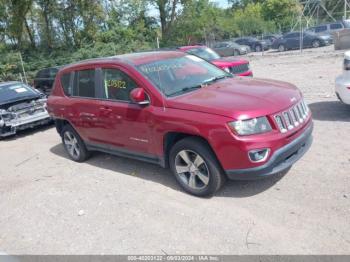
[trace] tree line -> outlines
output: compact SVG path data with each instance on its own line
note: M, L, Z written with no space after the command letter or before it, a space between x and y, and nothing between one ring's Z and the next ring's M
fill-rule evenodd
M305 7L299 0L228 0L228 8L220 8L215 1L205 0L0 0L0 80L17 79L21 69L19 63L19 52L23 57L25 67L31 78L37 69L52 66L61 65L87 58L115 55L123 53L157 48L157 37L161 47L169 47L229 38L245 35L254 35L273 32L290 31ZM326 5L334 7L339 0L324 0ZM327 19L326 14L321 10L320 19Z

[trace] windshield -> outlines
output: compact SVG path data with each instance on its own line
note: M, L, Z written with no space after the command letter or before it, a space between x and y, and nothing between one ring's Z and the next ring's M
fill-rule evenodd
M203 48L196 48L190 49L186 51L188 53L199 57L205 60L210 61L222 58L216 52L209 48L201 47Z
M0 87L0 102L1 104L9 102L17 101L22 99L38 97L39 95L40 94L28 86L22 83L10 83L12 84L2 85Z
M173 96L182 94L202 87L218 80L229 77L233 77L232 75L220 69L204 60L192 55L185 56L163 60L137 66L141 73L147 77L161 92L167 96Z

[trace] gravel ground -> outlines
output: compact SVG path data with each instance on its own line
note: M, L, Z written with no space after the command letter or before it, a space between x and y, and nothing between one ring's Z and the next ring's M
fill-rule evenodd
M308 153L284 176L260 181L244 182L230 182L214 198L204 199L193 197L181 191L170 172L153 165L98 153L87 162L80 164L68 160L54 128L45 128L23 133L15 137L0 141L0 252L11 254L217 254L350 254L350 138L350 107L340 104L333 94L335 78L341 71L343 53L333 51L328 47L315 50L306 50L302 56L296 51L281 54L273 52L249 56L256 77L279 79L296 84L303 92L313 112L315 121L314 144Z

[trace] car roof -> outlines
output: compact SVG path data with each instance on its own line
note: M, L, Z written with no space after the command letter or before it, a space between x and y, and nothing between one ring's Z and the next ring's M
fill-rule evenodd
M77 62L63 67L62 69L68 69L80 66L98 64L109 63L113 63L113 62L129 64L129 65L136 66L144 64L151 63L156 61L163 60L185 56L186 54L180 51L150 51L146 52L139 52L126 54L107 57L89 59Z
M178 48L179 50L184 51L186 52L187 50L199 48L207 48L207 46L201 45L191 45L189 46L182 46Z

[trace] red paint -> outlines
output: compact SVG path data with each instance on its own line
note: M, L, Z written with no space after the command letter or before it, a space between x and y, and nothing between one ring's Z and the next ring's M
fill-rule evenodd
M221 58L213 60L210 61L210 62L219 67L223 69L239 66L245 64L249 64L249 61L246 60L238 57L221 57ZM208 48L205 46L196 45L192 46L184 46L179 48L180 51L187 52L193 49L204 48L202 49ZM237 74L239 76L253 76L253 72L251 70L247 70L247 71Z
M102 58L78 63L61 69L57 75L52 94L48 100L48 108L50 113L54 118L68 121L76 130L84 141L121 147L137 153L142 153L161 157L165 156L164 147L164 138L169 132L174 132L201 137L207 141L212 148L224 170L228 170L255 167L265 163L253 163L249 160L247 152L254 149L271 148L271 156L278 149L289 143L300 135L312 123L311 116L300 126L286 133L282 133L277 129L273 116L297 103L302 97L300 92L297 88L290 84L282 82L247 78L238 78L226 79L198 90L174 97L165 97L141 74L136 70L135 65L154 60L174 57L185 56L180 52L152 52L133 55L125 55L113 58ZM145 92L150 101L149 105L144 106L133 103L65 96L60 81L62 74L86 68L119 68L131 77L140 88L132 92L132 96L136 101L144 98L141 89ZM265 134L246 136L237 136L228 128L227 123L235 120L252 118L266 115L274 131Z

